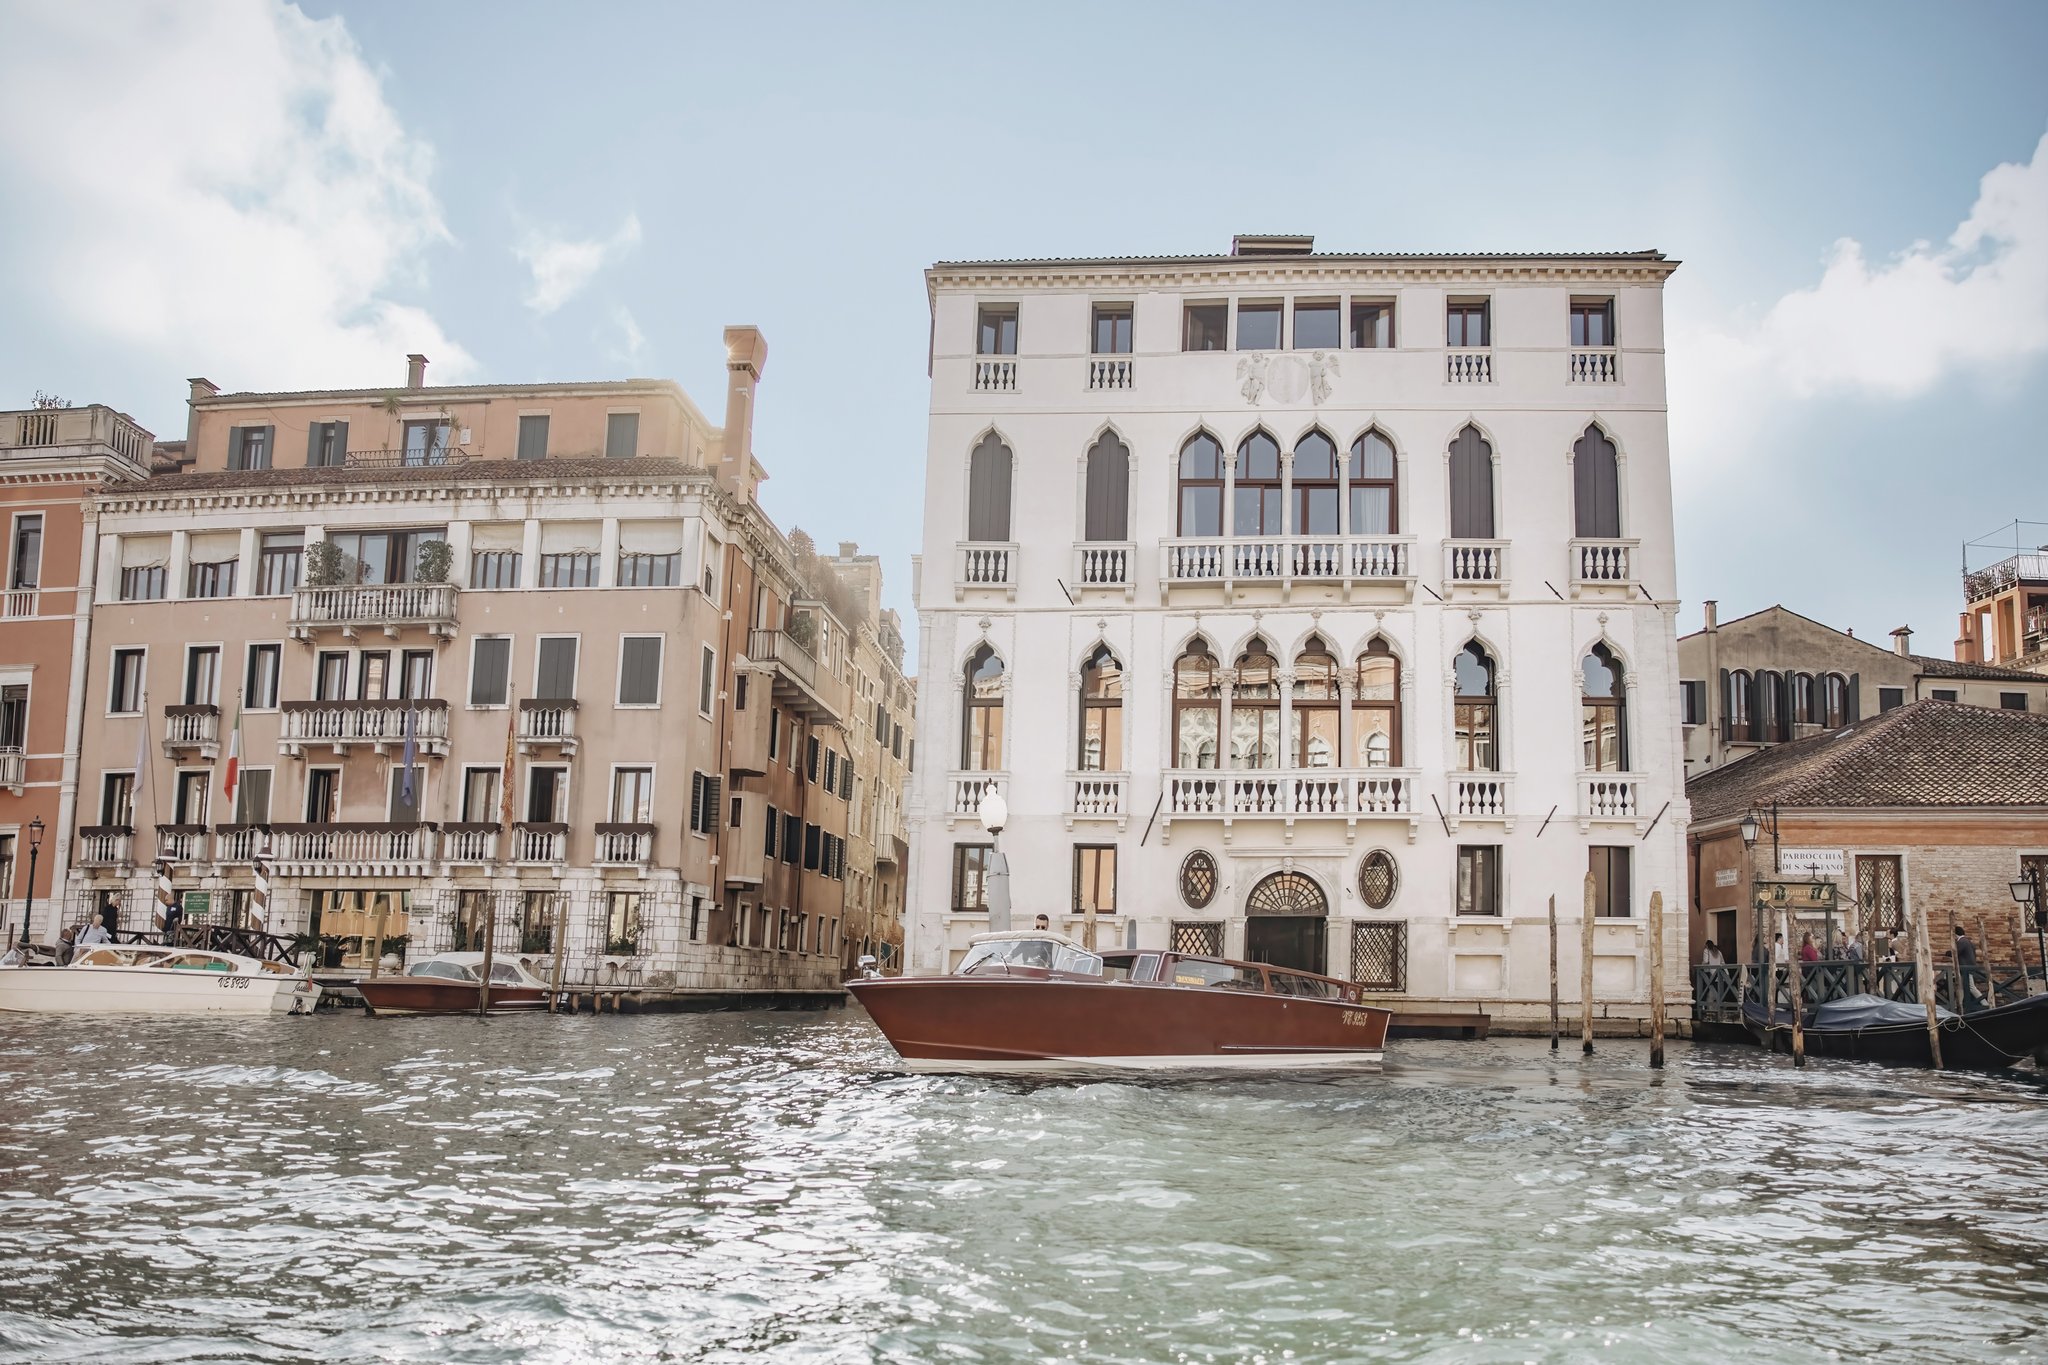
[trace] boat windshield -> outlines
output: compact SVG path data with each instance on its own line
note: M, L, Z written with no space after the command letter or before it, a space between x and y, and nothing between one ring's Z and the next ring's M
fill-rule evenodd
M1183 958L1175 960L1172 966L1172 983L1181 986L1196 986L1264 993L1265 987L1262 974L1257 968L1216 961Z
M139 965L150 965L157 959L164 956L168 950L158 947L123 947L104 946L96 947L73 961L72 966L97 967L121 967Z
M408 976L436 978L473 983L478 979L473 971L463 964L432 959L411 964L407 971Z
M1075 948L1061 946L1055 960L1055 970L1064 973L1101 977L1104 973L1104 962L1100 956Z
M492 965L491 978L492 984L528 988L539 987L545 984L524 971L515 963L499 962Z
M179 953L165 956L146 965L157 969L191 970L231 973L236 971L235 964L225 959L211 954L199 953Z
M1063 945L1051 938L1021 938L989 941L974 945L955 974L1001 974L1013 967L1051 970ZM1095 974L1100 974L1100 960L1096 959Z

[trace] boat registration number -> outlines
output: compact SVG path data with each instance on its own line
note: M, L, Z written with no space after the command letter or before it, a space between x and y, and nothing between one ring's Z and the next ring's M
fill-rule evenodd
M222 975L216 978L218 987L225 989L247 989L249 984L249 978L241 976L229 975Z
M1365 1011L1347 1010L1343 1012L1343 1021L1345 1025L1361 1027L1369 1027L1373 1021L1373 1014Z

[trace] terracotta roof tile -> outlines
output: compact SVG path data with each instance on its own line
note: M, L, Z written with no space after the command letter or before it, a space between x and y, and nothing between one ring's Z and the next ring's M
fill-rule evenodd
M1736 762L1695 775L1686 784L1695 824L1733 816L1757 806L1827 808L2048 806L2048 716L1924 699L1820 736L1767 748Z
M1923 674L1933 677L1947 677L1963 679L2041 683L2048 682L2048 675L2016 669L1928 656L1912 655L1912 659Z
M252 471L211 471L158 475L111 486L106 495L161 496L189 492L320 486L455 486L488 483L572 482L605 478L663 479L707 474L705 469L668 458L640 457L625 459L472 460L458 465L289 468Z

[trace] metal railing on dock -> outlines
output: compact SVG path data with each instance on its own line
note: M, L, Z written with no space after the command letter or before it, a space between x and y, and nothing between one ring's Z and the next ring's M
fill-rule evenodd
M1694 1020L1741 1025L1743 1002L1762 1004L1767 976L1770 994L1780 1009L1789 1004L1790 968L1784 963L1697 964L1692 969ZM1817 1005L1859 994L1873 994L1889 1000L1916 1003L1920 1000L1917 965L1909 961L1860 962L1841 960L1801 963L1801 1003L1808 1018ZM1935 965L1937 1003L1959 1014L2025 999L2041 979L2041 970L2018 965L1981 964L1967 970L1969 1001L1965 1010L1965 978L1953 963Z

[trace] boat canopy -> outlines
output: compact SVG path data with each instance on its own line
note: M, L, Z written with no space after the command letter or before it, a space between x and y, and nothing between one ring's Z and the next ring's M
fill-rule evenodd
M466 983L479 982L483 958L481 953L464 952L439 954L410 964L405 975L417 978L436 978ZM516 960L497 959L492 962L490 980L494 986L546 989L546 983L523 969Z
M1926 1013L1924 1004L1892 1000L1873 994L1859 994L1820 1004L1815 1008L1809 1027L1819 1030L1857 1030L1886 1025L1915 1024L1925 1025ZM1937 1006L1938 1017L1943 1020L1956 1017L1948 1009Z
M1026 931L980 935L975 937L967 954L955 972L960 975L1005 974L1013 967L1099 977L1104 974L1103 957L1082 948L1063 935L1055 933Z

